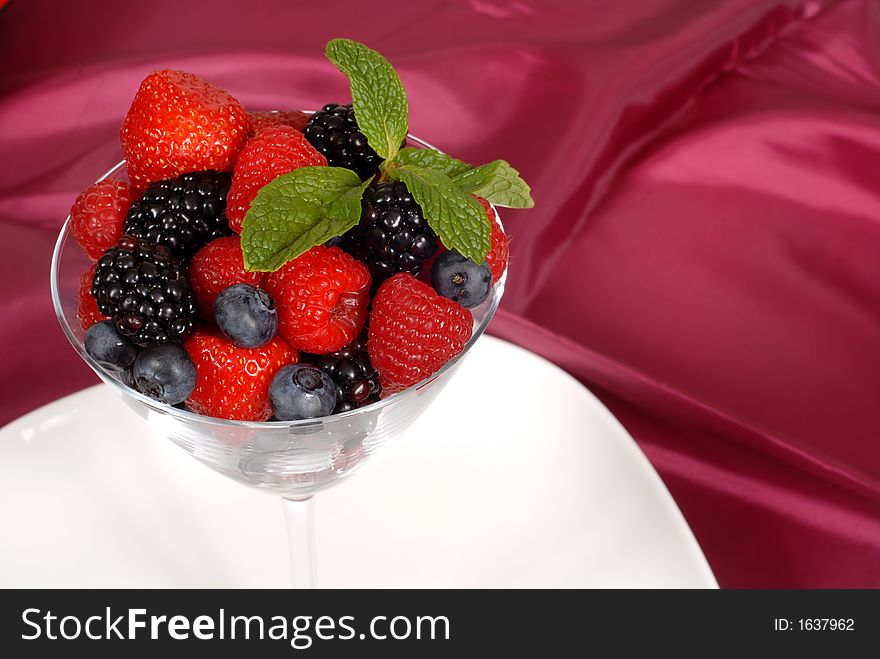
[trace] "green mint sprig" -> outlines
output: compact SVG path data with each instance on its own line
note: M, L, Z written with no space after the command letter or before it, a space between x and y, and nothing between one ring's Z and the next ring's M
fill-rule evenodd
M406 93L399 76L384 56L360 43L346 39L334 39L327 43L325 54L336 67L349 78L353 108L360 131L366 136L368 144L383 158L389 161L393 160L406 136L408 128L408 103Z
M272 272L309 249L345 232L357 224L361 209L361 195L371 180L362 183L357 175L349 169L337 167L310 166L300 168L276 178L259 190L242 222L241 243L246 270Z
M445 246L455 249L464 256L479 264L484 261L491 247L490 235L491 227L485 211L476 198L458 188L451 178L441 171L410 164L396 166L390 171L391 178L402 181L419 206L432 229L439 235Z
M421 208L428 223L445 245L478 263L483 263L490 249L490 221L474 194L496 205L517 208L534 207L529 186L505 160L498 160L476 167L433 149L401 148L408 131L408 100L399 77L386 58L363 44L346 39L333 39L326 46L326 57L349 78L354 112L360 129L373 149L384 159L380 167L380 180L397 180L403 182ZM241 239L245 268L254 271L273 271L311 248L344 233L357 224L361 210L361 195L372 179L362 182L353 171L339 167L304 167L276 178L259 191L244 219Z
M519 173L504 160L498 160L476 167L451 157L434 149L403 148L396 158L398 164L411 164L441 172L452 178L457 187L467 193L482 197L495 205L513 208L532 208L534 204L528 184L520 177Z
M517 208L532 208L534 204L528 184L520 177L519 173L504 160L497 160L457 174L453 177L453 181L461 190L483 198L498 206Z
M442 172L449 177L453 177L473 169L473 166L433 149L407 147L400 150L396 160L399 165L413 165Z

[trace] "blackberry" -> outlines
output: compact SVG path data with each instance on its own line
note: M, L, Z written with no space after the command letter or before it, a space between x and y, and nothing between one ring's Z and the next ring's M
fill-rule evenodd
M359 223L340 238L338 243L341 248L367 265L373 278L374 291L386 279L398 272L407 272L415 276L419 274L425 261L436 252L436 234L428 225L420 208L402 182L382 182L365 190L362 200L362 211Z
M194 327L197 315L196 301L187 280L185 270L167 247L129 235L122 235L116 246L106 251L96 264L91 291L102 313L111 318L119 332L133 343L140 346L181 342Z
M337 387L336 403L333 413L346 412L379 400L381 391L378 374L372 366L367 350L367 334L365 330L361 335L345 347L335 352L323 355L302 354L301 362L314 364L331 378Z
M209 171L184 174L176 178L151 183L141 199L131 204L124 227L124 233L167 246L179 258L186 259L211 240L231 233L226 216L226 198L231 179L230 173Z
M330 166L344 167L353 170L364 180L377 173L382 159L368 144L365 136L358 127L352 105L327 104L312 116L303 130L303 134L312 146L326 157Z

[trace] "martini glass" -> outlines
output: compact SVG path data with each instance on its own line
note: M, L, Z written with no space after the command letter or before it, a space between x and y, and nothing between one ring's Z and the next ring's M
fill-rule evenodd
M89 367L162 437L167 438L202 463L237 482L280 496L282 500L287 523L293 586L302 588L315 586L316 564L314 540L314 495L348 477L389 442L401 436L421 414L452 377L495 313L503 293L506 274L495 284L487 300L473 310L474 333L462 352L431 377L403 391L370 405L337 415L299 421L241 422L203 416L157 402L127 386L114 375L102 368L85 350L83 330L77 316L79 280L91 263L73 239L69 216L63 225L54 250L51 269L51 293L56 314L66 337ZM127 180L125 162L121 162L99 179ZM409 136L408 142L415 146L430 147L422 141Z

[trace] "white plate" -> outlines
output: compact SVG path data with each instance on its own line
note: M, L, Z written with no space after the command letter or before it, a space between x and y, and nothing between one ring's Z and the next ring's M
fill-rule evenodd
M675 503L633 440L604 406L578 382L547 361L503 341L484 336L452 382L406 436L385 449L351 479L317 496L318 583L326 587L716 587L714 577ZM0 587L285 587L289 580L284 523L280 500L225 479L158 436L107 388L99 385L52 403L0 429Z

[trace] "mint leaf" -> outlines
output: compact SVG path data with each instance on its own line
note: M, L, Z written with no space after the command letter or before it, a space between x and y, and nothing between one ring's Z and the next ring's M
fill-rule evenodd
M389 172L391 178L402 181L421 208L428 223L448 248L455 249L468 258L479 264L484 261L491 247L490 235L491 227L485 210L473 196L464 192L443 172L411 164L395 166Z
M398 153L396 161L401 164L411 164L441 172L450 177L458 175L473 169L473 166L433 149L406 147Z
M313 247L345 232L359 221L361 209L361 195L371 179L363 183L355 173L344 167L310 166L297 169L274 179L257 193L243 221L241 242L246 270L271 272Z
M377 52L360 43L347 39L335 39L328 42L325 53L328 59L349 78L354 111L360 129L367 138L368 143L383 159L392 160L406 136L408 127L408 104L405 90L398 75L386 58Z
M504 160L497 160L452 176L454 183L462 190L481 197L498 206L517 208L532 208L534 204L528 184L520 177L519 173Z
M530 208L534 206L529 187L516 171L505 160L498 160L476 167L470 165L433 149L425 148L421 149L408 147L401 150L395 160L401 164L412 164L448 175L462 191L482 197L496 205L517 208Z
M337 218L344 223L332 234L314 244L322 244L331 238L341 235L357 224L360 219L362 211L362 199L363 193L373 180L373 176L355 187L350 188L336 199L331 205L327 215L329 219Z

